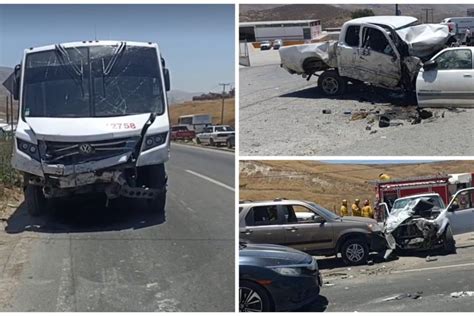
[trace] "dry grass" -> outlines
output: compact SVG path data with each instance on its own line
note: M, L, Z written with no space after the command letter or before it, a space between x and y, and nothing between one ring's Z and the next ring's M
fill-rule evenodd
M401 178L451 173L474 172L474 161L453 161L425 164L377 165L330 164L326 163L305 161L249 161L240 163L240 199L260 200L284 197L290 199L304 199L316 202L332 210L339 209L341 199L353 200L356 198L374 200L375 196L374 186L367 181L377 180L379 174L383 172L388 174L393 178Z
M170 117L172 124L177 124L179 116L185 115L198 114L208 114L212 115L214 124L220 124L221 110L221 100L212 100L210 101L193 101L185 102L181 104L170 106ZM226 99L224 107L224 124L235 126L235 99Z

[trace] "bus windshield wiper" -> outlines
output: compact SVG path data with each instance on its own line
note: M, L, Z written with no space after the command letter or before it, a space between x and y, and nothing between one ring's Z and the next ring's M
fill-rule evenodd
M108 63L106 67L105 68L103 63L102 66L102 73L104 77L109 75L112 70L118 59L125 50L126 48L126 42L124 42L122 41L118 47L115 50L112 57Z
M65 71L69 74L76 84L81 87L81 94L84 98L83 77L84 72L82 64L82 58L81 61L81 67L80 67L73 63L69 54L65 48L60 44L55 44L55 51L61 66L65 69ZM72 69L72 74L71 72Z

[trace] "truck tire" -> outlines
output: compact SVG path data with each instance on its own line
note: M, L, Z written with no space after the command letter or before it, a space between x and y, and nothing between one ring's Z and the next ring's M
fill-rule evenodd
M47 209L47 201L44 195L40 186L37 186L28 184L25 188L24 193L26 203L28 212L31 216L36 217L41 215L45 213Z
M197 144L201 144L201 139L200 141L199 137L196 137L196 142Z
M228 149L232 149L232 145L231 140L228 139L226 142L226 145Z
M452 230L450 226L448 225L445 230L443 238L443 249L445 254L455 254L456 252L456 248L455 241L454 239Z
M143 184L150 188L155 189L162 189L164 190L154 198L145 200L148 211L161 215L164 215L165 211L167 187L167 175L165 169L164 164L159 164L157 165L152 165L148 166L140 167L138 176L140 184Z
M336 70L330 70L322 72L318 79L318 86L324 94L330 96L341 95L345 92L347 87L347 83L345 79L340 76Z
M345 241L341 248L341 253L343 261L348 265L355 265L366 264L369 252L368 247L366 241L360 238L352 238L346 241Z
M212 146L216 146L216 145L213 139L211 137L209 140L209 145Z

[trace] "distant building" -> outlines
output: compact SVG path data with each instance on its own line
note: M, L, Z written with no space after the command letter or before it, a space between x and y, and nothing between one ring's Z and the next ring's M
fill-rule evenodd
M317 38L321 33L321 25L320 20L291 20L287 21L272 21L250 22L243 22L239 24L239 39L249 42L258 42L266 40L282 39L283 40L311 40Z
M467 16L470 17L474 17L474 8L468 8L467 11Z

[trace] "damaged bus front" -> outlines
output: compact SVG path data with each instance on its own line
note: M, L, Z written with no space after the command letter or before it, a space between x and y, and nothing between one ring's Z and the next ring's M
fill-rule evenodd
M108 200L122 196L144 200L149 209L158 212L164 212L167 179L164 164L169 158L169 121L166 91L170 88L169 75L157 44L149 43L102 41L90 41L53 45L25 50L22 63L15 68L13 90L14 99L19 100L19 116L15 139L15 149L11 164L24 174L25 198L29 212L33 215L39 215L45 210L51 199L79 194L97 192L105 193Z

